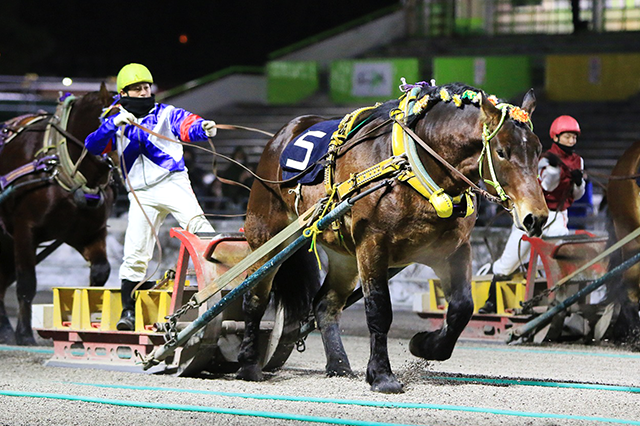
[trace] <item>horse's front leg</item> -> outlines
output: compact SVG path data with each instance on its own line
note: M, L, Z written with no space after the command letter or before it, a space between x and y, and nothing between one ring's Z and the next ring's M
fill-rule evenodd
M448 263L443 267L434 267L434 270L440 279L448 304L446 319L441 329L435 331L418 333L411 339L409 347L413 355L429 360L445 360L450 358L457 340L472 316L474 307L471 291L471 253L470 244L468 243L459 248L455 253L448 258Z
M81 247L75 247L90 264L90 286L104 286L109 277L111 269L107 256L106 239L106 227L98 232L90 242Z
M367 323L370 334L370 356L368 364L366 377L372 391L387 393L403 393L402 385L397 379L392 371L388 354L388 333L393 319L393 315L388 284L388 271L389 267L388 248L382 236L378 238L372 238L360 244L357 250L358 263L364 296L365 307Z
M14 274L10 273L8 275L3 263L0 267L0 344L14 345L16 344L15 333L11 324L6 310L5 301L5 296L7 288L10 286L14 278ZM13 265L13 258L7 260L7 264ZM3 256L3 262L5 260Z
M268 305L272 284L276 270L265 278L251 290L244 294L243 301L243 309L245 321L245 327L243 339L239 350L238 359L240 367L235 378L250 381L263 381L263 375L261 367L259 364L260 352L260 323Z
M8 289L15 279L15 267L14 258L13 239L0 231L0 344L16 345L15 333L11 324L6 310L5 301L6 290Z
M31 234L26 228L28 227L22 227L20 232L17 228L14 235L15 261L17 284L16 289L19 309L18 314L18 319L15 334L16 344L21 345L36 345L31 325L32 313L32 303L36 293L37 282L36 277L36 248Z

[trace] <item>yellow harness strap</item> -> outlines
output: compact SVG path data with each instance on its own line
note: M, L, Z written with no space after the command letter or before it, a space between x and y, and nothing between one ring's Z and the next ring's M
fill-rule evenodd
M337 192L341 200L359 188L372 181L389 174L395 173L403 169L407 161L402 157L397 157L393 156L359 173L351 174L350 178L342 183L337 185Z
M360 114L366 111L376 108L376 106L371 106L358 109L346 115L341 121L337 129L333 134L331 138L328 150L327 164L324 170L324 183L327 195L329 195L333 192L334 180L333 174L334 172L335 158L339 148L346 140L349 133L352 129L355 121Z
M464 196L466 200L466 211L464 217L471 215L475 209L470 189L456 196L451 196L436 184L428 174L419 159L414 140L406 134L398 123L394 123L392 133L392 152L395 157L406 156L412 168L399 175L398 179L407 183L429 201L435 209L438 216L442 218L449 218L453 213L454 204L461 203ZM397 120L404 120L409 114L410 102L415 100L415 96L403 96L397 110L392 111L392 116ZM428 100L426 96L413 104L413 111L424 108Z

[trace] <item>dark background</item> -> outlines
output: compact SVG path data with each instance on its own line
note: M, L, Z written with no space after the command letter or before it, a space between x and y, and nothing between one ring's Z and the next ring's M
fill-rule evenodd
M210 1L91 1L87 0L39 1L8 0L2 4L0 31L0 74L15 75L34 73L43 76L68 76L78 78L104 78L115 75L122 66L130 62L138 62L148 66L158 87L165 89L233 65L263 65L271 52L399 2L395 0L334 0L318 1L296 0ZM189 43L183 44L178 40L181 34L187 35Z

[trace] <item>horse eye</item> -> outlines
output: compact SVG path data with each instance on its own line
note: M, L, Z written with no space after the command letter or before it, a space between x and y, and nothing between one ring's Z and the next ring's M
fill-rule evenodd
M496 152L499 158L502 159L506 159L506 154L504 150L502 149L497 149Z

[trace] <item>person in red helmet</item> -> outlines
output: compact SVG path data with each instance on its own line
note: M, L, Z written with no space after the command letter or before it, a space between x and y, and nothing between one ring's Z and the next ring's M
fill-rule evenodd
M576 119L568 115L563 115L556 118L551 125L549 134L553 142L551 148L542 154L538 164L539 180L550 212L549 217L543 229L543 236L550 237L569 235L567 210L574 201L580 199L585 192L584 160L574 150L578 137L581 133L580 126ZM489 292L489 296L484 306L479 309L478 313L496 313L496 282L505 280L516 271L522 259L528 259L530 250L530 244L520 240L525 233L513 225L509 238L501 257L492 264L485 265L478 271L478 275L493 273L493 277Z

